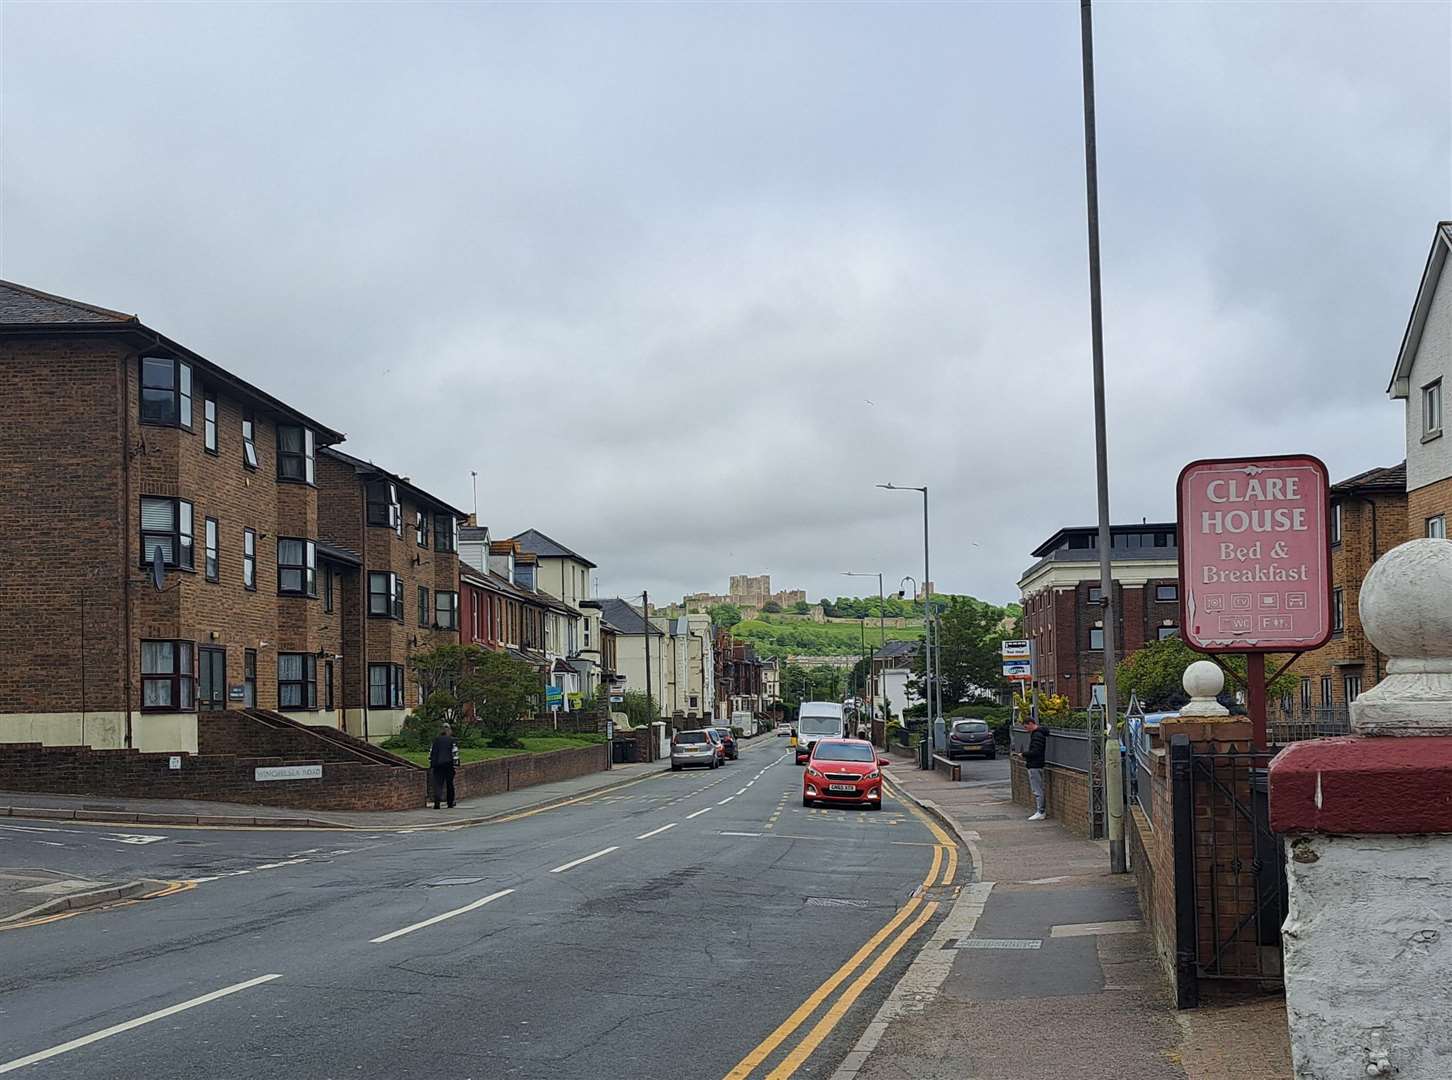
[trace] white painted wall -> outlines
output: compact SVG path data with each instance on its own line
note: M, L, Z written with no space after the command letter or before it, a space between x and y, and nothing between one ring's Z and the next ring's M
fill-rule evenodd
M882 671L881 680L884 694L887 700L890 711L895 719L901 720L905 709L920 702L922 698L908 692L907 684L913 673L907 668L889 668Z
M1309 833L1288 845L1289 915L1282 931L1294 1070L1298 1080L1364 1080L1369 1076L1394 1076L1399 1080L1445 1080L1452 1075L1452 856L1452 835L1333 837Z
M71 712L8 714L0 715L0 743L27 742L51 746L87 746L97 749L119 749L125 746L125 713L116 712ZM147 752L198 752L197 714L174 714L142 713L132 713L133 748Z
M1409 378L1405 412L1407 461L1407 486L1410 491L1452 476L1452 430L1446 418L1452 395L1452 269L1447 269L1442 275L1433 297L1424 330ZM1422 387L1440 376L1443 380L1442 399L1445 435L1423 444Z

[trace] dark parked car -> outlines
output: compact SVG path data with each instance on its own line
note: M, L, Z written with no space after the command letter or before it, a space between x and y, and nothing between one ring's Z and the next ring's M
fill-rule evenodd
M731 729L727 727L718 727L714 729L721 738L727 760L738 760L738 748L737 741Z
M981 756L990 760L996 758L996 746L993 732L985 721L974 719L954 720L948 734L947 757L952 758L974 755Z

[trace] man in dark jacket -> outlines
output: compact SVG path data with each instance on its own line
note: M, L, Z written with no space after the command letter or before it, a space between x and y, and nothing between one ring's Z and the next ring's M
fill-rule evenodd
M457 742L452 736L451 726L446 723L442 727L439 734L432 743L430 754L430 766L432 774L434 809L440 809L440 798L446 793L448 808L455 807L455 791L454 780L457 755Z
M1024 726L1029 735L1029 742L1023 756L1028 775L1030 787L1035 799L1036 811L1028 820L1033 821L1044 820L1046 816L1044 777L1044 770L1047 734L1044 728L1031 717Z

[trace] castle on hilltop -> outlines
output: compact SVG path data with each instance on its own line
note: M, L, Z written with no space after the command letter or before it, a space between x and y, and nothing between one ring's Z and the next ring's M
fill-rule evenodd
M699 593L686 595L683 599L683 604L687 612L704 611L712 606L729 603L740 607L744 617L749 618L758 613L769 603L775 603L785 610L791 610L796 604L808 602L806 591L799 589L787 589L772 593L770 575L742 575L730 576L729 592L725 595Z

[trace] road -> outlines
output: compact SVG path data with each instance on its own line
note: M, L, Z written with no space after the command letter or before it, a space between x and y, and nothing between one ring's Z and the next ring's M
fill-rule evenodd
M801 775L779 741L762 737L723 769L658 774L593 798L487 825L410 833L118 828L10 819L5 825L58 832L0 830L0 865L47 865L86 877L140 876L194 883L172 895L0 933L0 1072L47 1078L184 1077L696 1078L827 1077L850 1048L935 922L966 867L942 830L892 797L880 812L801 808Z

